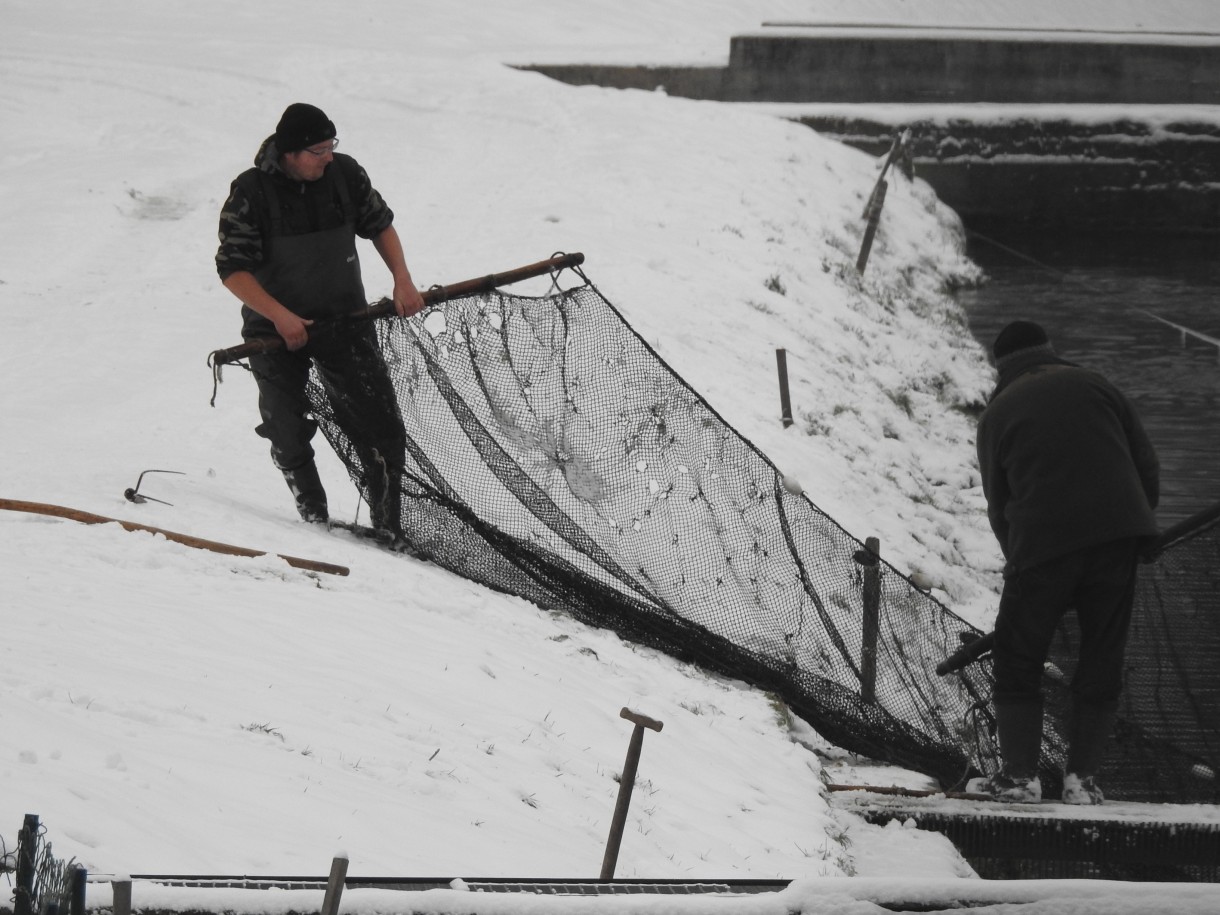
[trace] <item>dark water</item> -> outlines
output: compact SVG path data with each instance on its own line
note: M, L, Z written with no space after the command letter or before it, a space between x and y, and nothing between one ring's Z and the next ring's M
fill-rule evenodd
M973 235L969 253L992 278L983 286L957 295L966 309L974 335L988 348L1002 326L1015 319L1034 320L1046 328L1060 356L1104 373L1133 401L1160 456L1162 497L1157 519L1163 529L1220 502L1220 348L1189 337L1184 347L1181 333L1143 313L1148 312L1220 340L1220 238L1115 240L1053 237L996 238Z

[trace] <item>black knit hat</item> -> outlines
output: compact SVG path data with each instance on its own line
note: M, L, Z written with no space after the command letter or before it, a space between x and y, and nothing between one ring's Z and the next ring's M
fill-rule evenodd
M276 128L275 135L276 150L280 153L295 152L336 137L337 133L335 126L318 107L304 103L293 103L286 108Z
M1037 348L1049 354L1054 352L1044 328L1034 322L1019 320L1010 323L998 334L993 344L992 351L997 363L1018 352Z

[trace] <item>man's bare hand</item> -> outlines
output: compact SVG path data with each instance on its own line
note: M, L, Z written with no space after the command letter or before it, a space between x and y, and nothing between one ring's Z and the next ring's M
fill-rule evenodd
M285 312L285 315L275 322L275 328L280 337L285 341L286 348L290 351L299 350L308 343L308 327L314 323L311 319L303 319L291 312Z
M396 313L402 317L411 317L424 309L426 304L422 296L410 279L395 282L393 298Z

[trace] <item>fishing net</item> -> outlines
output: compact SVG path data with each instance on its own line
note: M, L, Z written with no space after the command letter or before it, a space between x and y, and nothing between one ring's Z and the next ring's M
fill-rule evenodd
M625 638L773 692L828 740L848 750L932 774L948 785L958 784L978 757L994 757L994 744L976 714L990 695L987 670L977 665L953 677L939 678L930 671L974 629L918 588L800 494L788 491L775 465L738 434L637 336L612 305L581 275L581 285L537 298L497 291L438 303L424 319L376 321L378 336L408 436L400 520L415 549L432 562L482 584L613 630ZM308 395L324 434L366 496L370 471L315 375ZM866 625L866 590L875 609Z
M987 659L942 677L935 666L981 633L915 585L806 498L785 488L782 474L663 362L579 270L580 285L536 298L493 291L437 303L424 318L375 322L407 435L401 524L419 554L459 575L618 633L624 638L772 692L832 743L851 752L925 773L950 788L999 764L991 707L991 668ZM362 463L361 430L343 429L315 372L308 394L321 429L367 498L371 469ZM1189 625L1177 617L1178 573L1169 563L1190 548L1184 544L1166 552L1140 592L1163 594L1159 626L1194 641ZM1064 755L1062 686L1050 701L1043 761L1047 790L1056 791ZM1125 720L1149 746L1163 747L1177 738L1177 717L1146 725L1143 705ZM1182 694L1161 681L1154 702L1180 708ZM1185 753L1216 765L1214 675L1210 751ZM1207 540L1207 568L1216 569L1214 540ZM1157 657L1149 658L1157 677L1167 676Z

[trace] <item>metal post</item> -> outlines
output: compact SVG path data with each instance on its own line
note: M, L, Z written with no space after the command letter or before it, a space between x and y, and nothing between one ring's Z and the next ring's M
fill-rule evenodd
M778 371L783 428L790 427L793 423L791 404L790 399L785 349L780 348L776 350L777 369Z
M879 538L869 537L864 544L870 560L863 568L863 584L862 588L863 606L861 667L861 695L865 702L874 703L876 698L877 654L877 645L879 633L880 582Z
M620 712L620 717L635 723L620 781L619 790L600 876L600 881L608 881L613 879L622 838L642 747L644 727L660 732L664 723L624 708Z

